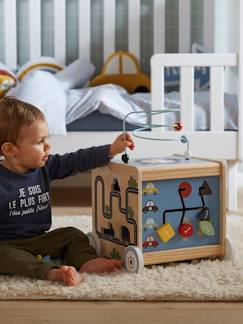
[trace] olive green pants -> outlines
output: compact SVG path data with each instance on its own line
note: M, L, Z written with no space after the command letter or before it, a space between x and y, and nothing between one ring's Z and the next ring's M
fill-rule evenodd
M55 230L28 238L21 239L0 241L0 254L1 258L0 265L0 273L2 274L26 276L27 277L39 279L45 279L48 270L52 268L58 268L59 266L51 259L59 259L63 260L64 264L72 266L79 270L82 265L89 260L97 257L95 249L89 245L88 237L78 229L71 227L67 227L65 228L59 228ZM47 261L37 257L39 255L45 256L48 255L52 258Z

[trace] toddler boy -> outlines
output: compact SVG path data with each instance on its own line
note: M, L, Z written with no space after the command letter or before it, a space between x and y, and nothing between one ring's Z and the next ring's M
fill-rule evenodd
M81 272L110 272L122 266L121 261L98 257L93 247L89 245L89 241L86 235L79 230L71 227L57 229L49 232L51 220L50 182L55 179L60 179L107 164L115 155L124 151L125 147L134 148L132 137L127 133L119 135L111 145L106 145L81 149L75 152L62 155L50 155L51 148L48 139L48 127L47 122L42 112L34 106L11 97L4 97L0 102L0 155L4 156L0 164L0 253L1 257L0 268L0 274L20 275L32 278L61 282L69 286L76 286L82 281ZM45 255L50 255L52 259L63 259L66 264L58 267L53 261L44 261L37 258L38 254Z

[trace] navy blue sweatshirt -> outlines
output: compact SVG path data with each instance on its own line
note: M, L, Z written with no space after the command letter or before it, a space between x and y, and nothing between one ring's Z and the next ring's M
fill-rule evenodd
M68 153L64 155L50 155L44 167L36 169L32 169L23 174L14 172L6 168L0 164L0 240L8 240L17 239L34 236L45 232L50 229L51 223L50 181L57 179L65 178L80 172L84 172L97 167L107 164L109 161L108 150L109 152L109 144L103 146L93 147L79 150L73 153Z

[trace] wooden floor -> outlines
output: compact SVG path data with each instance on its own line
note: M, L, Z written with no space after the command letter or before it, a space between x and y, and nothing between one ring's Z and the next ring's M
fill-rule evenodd
M0 301L0 324L5 324L14 323L21 324L58 323L84 323L91 324L95 323L114 324L127 323L138 324L160 324L158 323L175 324L228 324L243 323L243 302L176 302L118 302L116 301L112 302L90 301L86 302L80 301L55 301L45 300L41 301L21 300L16 301ZM64 215L91 214L91 208L87 203L83 204L79 199L75 201L72 195L72 206L69 206L67 196L63 207L63 201L56 201L53 210L53 215ZM243 215L243 189L239 191L239 209L238 213Z
M224 303L164 302L103 302L59 301L2 301L0 304L0 323L5 324L14 323L21 324L58 323L73 324L71 323L104 324L160 324L164 323L169 324L228 324L243 323L243 304L238 302L230 303Z

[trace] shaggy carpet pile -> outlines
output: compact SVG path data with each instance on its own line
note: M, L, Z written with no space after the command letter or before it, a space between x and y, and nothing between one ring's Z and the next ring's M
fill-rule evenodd
M209 301L224 301L243 300L243 216L236 215L227 217L227 236L232 239L235 247L235 258L234 262L229 261L211 260L203 260L199 262L180 262L167 265L155 266L149 268L145 268L143 273L139 274L131 274L127 273L123 270L115 273L98 275L94 274L84 274L85 280L78 287L66 287L61 284L40 280L34 280L20 277L4 276L0 276L0 299L46 299L79 300L154 300ZM91 218L88 216L60 216L54 218L53 229L57 227L74 226L86 233L91 230Z

